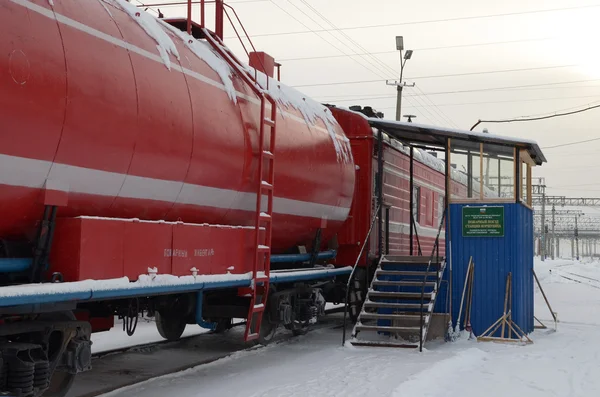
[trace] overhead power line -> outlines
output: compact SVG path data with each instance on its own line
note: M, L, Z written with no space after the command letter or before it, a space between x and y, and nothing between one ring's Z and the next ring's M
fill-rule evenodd
M437 104L437 106L465 106L469 105L492 104L511 103L528 102L545 101L556 100L573 99L592 98L596 98L600 99L600 93L595 95L571 96L551 97L524 99L516 99L496 101L476 101L472 102L452 103L445 103ZM363 100L368 101L379 99L388 99L395 98L395 96L384 96L377 98L369 98L346 100L333 101L331 100L328 102L352 102L359 101ZM414 99L415 95L408 97Z
M327 24L334 28L342 37L350 43L350 46L344 42L339 38L328 32L331 36L348 48L356 54L360 54L353 47L357 48L367 54L360 58L364 59L370 66L374 67L377 71L368 67L367 69L380 76L384 77L388 74L395 75L396 71L388 65L383 62L372 55L369 55L368 50L363 47L349 36L345 33L340 31L335 24L307 2L304 0L300 0L311 12L315 14ZM442 121L432 112L431 112L424 106L422 110L430 116L426 117L434 120L441 124L446 124L443 120L444 118L451 124L455 124L438 108L432 103L435 112L442 117ZM309 15L302 9L295 4L288 0L289 3L299 11L320 27L325 28L322 24ZM417 102L422 103L419 98L415 98ZM298 19L287 13L296 20ZM317 35L322 38L320 34ZM351 58L355 61L357 59ZM279 5L278 7L283 10Z
M504 69L488 71L471 72L448 74L435 75L417 76L411 77L408 79L414 80L423 79L440 78L455 77L490 74L522 72L526 71L543 70L576 67L581 66L576 64L569 65L548 66L524 68L510 69ZM322 83L306 84L291 86L296 88L307 87L341 85L345 85L369 83L378 83L384 80L361 80L359 81L333 82L329 83Z
M292 35L312 33L319 33L338 30L346 31L351 30L356 30L380 28L400 26L415 25L437 23L471 20L494 18L511 16L536 14L554 12L577 10L581 9L598 8L600 5L584 5L580 6L576 6L548 9L542 9L526 11L492 14L488 14L473 16L466 16L460 17L425 20L383 24L359 26L354 26L336 29L329 29L301 31L256 34L251 37L262 37L275 36Z
M346 52L328 40L316 31L313 30L307 25L291 13L284 8L279 5L273 0L268 0L283 12L296 21L311 31L319 38L343 54L348 55ZM356 58L350 58L355 62L372 73L381 77L386 76L377 71L376 71L355 59ZM337 40L341 42L341 41L331 33L329 34Z
M600 88L600 85L554 87L549 88L546 86L551 86L558 85L600 81L600 79L588 79L586 80L577 80L558 82L553 82L536 84L518 85L513 86L493 87L465 90L457 90L433 92L428 93L427 95L439 95L463 93L494 91L529 90L540 89L587 88L596 87ZM356 93L355 95L343 96L320 96L319 99L327 99L331 101L362 100L383 98L383 94L374 94L367 96L356 97ZM416 96L420 94L410 94L409 96Z
M575 145L585 143L596 141L600 140L600 138L593 138L591 139L578 141L561 144L552 146L545 147L542 149L549 149L562 147ZM586 109L583 110L583 111L592 109L600 107L600 105L597 105L597 106Z
M586 108L567 112L550 114L545 116L525 118L519 118L500 120L479 120L476 124L471 127L471 131L478 125L481 123L506 123L521 122L536 121L558 117L576 114L591 110L593 109L600 108L600 105L594 105ZM600 138L595 138L586 140L571 142L558 145L550 146L542 148L544 149L549 149L568 146L600 140Z
M418 52L448 49L464 48L508 44L528 42L543 41L553 40L557 38L534 38L532 39L525 39L502 41L491 42L475 43L455 45L430 47L414 48L413 51ZM322 56L316 56L278 59L279 62L301 61L308 60L313 60L337 58L343 58L347 55L326 55ZM383 51L366 53L356 54L359 55L372 55L393 54L397 54L398 50L393 50L391 51Z

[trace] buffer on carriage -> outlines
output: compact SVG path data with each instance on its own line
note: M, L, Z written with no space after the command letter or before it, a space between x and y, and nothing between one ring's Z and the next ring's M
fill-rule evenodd
M368 123L375 130L381 147L386 140L397 140L410 156L410 191L414 193L415 177L415 153L438 152L444 159L445 186L443 191L444 211L433 247L428 253L413 249L413 243L419 245L418 227L413 210L410 217L410 256L391 256L386 238L391 226L385 212L387 196L383 191L386 162L383 152L378 155L379 178L378 213L376 224L379 258L375 271L367 272L367 293L350 341L354 345L422 347L426 340L443 337L449 340L456 336L456 331L466 329L480 336L480 340L518 340L534 330L533 212L532 203L532 168L547 162L538 145L533 141L490 134L428 126L369 117ZM413 201L422 199L410 194L410 207L415 209Z

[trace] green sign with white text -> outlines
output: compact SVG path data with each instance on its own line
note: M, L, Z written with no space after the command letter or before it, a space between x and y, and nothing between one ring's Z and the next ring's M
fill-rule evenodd
M504 207L465 207L462 208L462 231L463 237L504 237Z

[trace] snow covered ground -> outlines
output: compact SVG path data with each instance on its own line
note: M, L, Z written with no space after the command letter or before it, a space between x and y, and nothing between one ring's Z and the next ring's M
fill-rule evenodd
M566 260L536 262L536 271L553 308L559 318L558 331L553 333L551 321L545 321L549 329L535 331L531 336L535 343L526 347L468 340L465 335L454 343L430 342L424 352L391 348L341 347L341 329L322 329L292 340L267 347L238 353L213 363L116 391L105 396L156 397L170 395L181 397L214 396L272 397L277 396L388 396L393 397L436 396L478 397L483 396L593 396L600 392L600 343L598 339L600 328L600 262L578 263ZM552 318L538 290L536 296L536 316L543 321Z
M134 335L130 337L122 330L122 322L115 319L115 327L109 331L92 334L92 351L94 354L127 347L144 344L158 342L164 340L158 332L154 319L140 318ZM190 326L186 327L183 337L205 333L210 331L197 326Z

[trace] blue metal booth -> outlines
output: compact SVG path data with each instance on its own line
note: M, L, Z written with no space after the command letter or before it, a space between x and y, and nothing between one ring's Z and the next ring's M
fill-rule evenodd
M532 194L532 169L547 162L537 143L529 140L471 131L464 131L407 123L370 119L371 125L410 148L412 164L413 149L431 152L436 151L444 157L446 186L444 194L445 208L445 255L445 266L434 307L441 329L451 323L452 328L472 330L475 336L498 337L501 330L490 332L490 328L506 313L523 335L534 331L534 279L533 275L534 245ZM413 230L415 226L411 224L411 241ZM510 277L510 289L506 284ZM411 189L413 183L411 171Z

